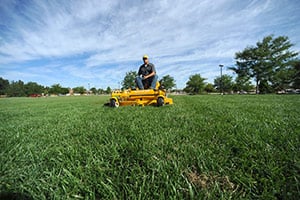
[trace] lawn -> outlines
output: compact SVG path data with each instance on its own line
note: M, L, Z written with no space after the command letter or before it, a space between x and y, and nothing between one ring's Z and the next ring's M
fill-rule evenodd
M0 99L0 199L136 199L298 199L300 195L300 95L203 95L199 96L172 96L175 105L160 107L126 107L112 108L103 106L108 100L108 96L60 97L38 98L10 98Z

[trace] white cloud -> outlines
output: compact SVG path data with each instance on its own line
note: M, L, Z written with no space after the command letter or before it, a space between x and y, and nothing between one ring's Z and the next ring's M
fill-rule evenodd
M168 74L173 75L179 88L183 88L189 76L194 73L199 73L211 82L215 76L218 76L218 64L234 65L233 60L235 52L240 51L248 45L253 45L268 34L287 35L299 43L299 7L295 1L282 1L276 0L260 1L219 0L215 2L207 0L198 1L194 0L185 1L181 0L145 1L107 1L103 0L75 1L35 1L31 2L4 1L0 6L0 65L0 73L6 75L8 79L19 77L30 80L30 76L19 74L12 77L9 66L19 66L25 75L28 63L40 61L50 69L51 63L59 61L58 65L51 74L51 81L63 81L59 73L65 73L69 80L67 83L76 86L81 78L83 83L100 80L102 86L117 85L127 71L136 70L141 63L141 56L146 53L150 55L152 62L156 65L160 76ZM296 44L295 49L299 49L299 44ZM58 74L56 79L54 73Z

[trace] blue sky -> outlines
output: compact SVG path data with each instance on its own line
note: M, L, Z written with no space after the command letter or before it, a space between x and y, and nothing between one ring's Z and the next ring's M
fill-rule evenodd
M271 34L275 36L288 36L294 45L293 50L300 51L300 0L158 0L154 1L148 0L71 0L0 0L0 76L11 81L21 80L25 82L33 81L45 86L49 86L58 83L65 87L74 87L78 86L102 88L109 86L113 88L118 88L126 73L130 71L137 71L142 62L142 55L148 54L151 62L155 64L157 72L160 78L166 75L171 75L175 80L178 88L184 88L190 76L197 73L212 83L215 78L220 75L219 63L224 65L223 74L233 74L225 68L235 65L234 55L248 46L254 45L264 37Z

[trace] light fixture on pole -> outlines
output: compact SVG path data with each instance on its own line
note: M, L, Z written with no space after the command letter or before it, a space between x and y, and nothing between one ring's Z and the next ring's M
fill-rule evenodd
M222 80L222 69L224 65L221 64L219 65L220 69L220 94L223 95L223 91Z

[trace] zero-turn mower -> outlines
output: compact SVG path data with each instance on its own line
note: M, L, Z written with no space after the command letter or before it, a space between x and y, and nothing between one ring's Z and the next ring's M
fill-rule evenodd
M146 89L142 90L138 89L116 90L114 90L111 94L109 105L111 107L127 106L129 105L134 106L138 106L153 105L162 106L168 104L173 104L173 102L172 98L168 98L166 92L166 90L161 88L159 82L157 82L156 87L155 89Z

